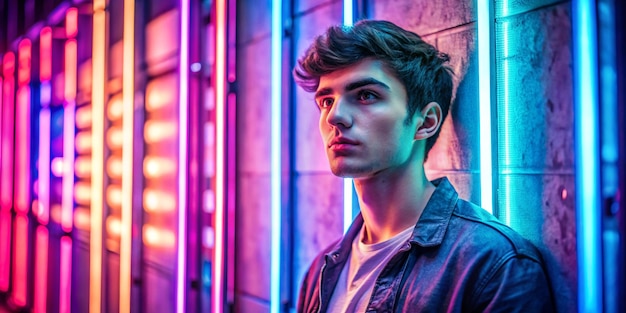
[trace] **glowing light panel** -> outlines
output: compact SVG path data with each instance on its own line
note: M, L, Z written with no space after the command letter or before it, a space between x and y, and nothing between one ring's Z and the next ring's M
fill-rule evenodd
M68 236L64 236L61 238L60 249L60 264L59 307L59 312L70 312L71 300L71 288L72 244L72 239Z
M281 311L280 291L281 273L281 231L282 227L281 184L281 124L282 60L282 36L283 32L282 19L282 0L272 0L271 53L271 179L271 259L270 278L270 313L277 313Z
M189 50L189 31L190 15L189 0L181 0L180 4L181 20L179 80L179 130L178 199L178 219L177 266L176 289L176 309L178 313L185 313L185 299L186 265L187 227L186 223L187 215L187 172L188 118L188 86Z
M214 219L216 238L216 244L214 250L213 266L212 271L214 277L212 287L212 296L213 312L222 312L224 293L223 286L224 276L224 216L226 208L225 205L225 162L224 158L226 151L225 141L226 117L226 99L225 95L226 91L226 41L227 25L226 21L227 5L227 0L215 1L216 6L215 47L215 117L216 121L215 158L215 215Z
M106 0L93 0L92 76L92 116L97 117L93 119L92 132L92 173L91 184L92 188L91 197L90 232L89 309L89 313L100 313L102 309L102 266L103 234L104 172L104 119L101 117L105 115L105 74L106 62L105 58L106 44L106 13L105 8Z
M13 259L13 268L14 268L12 284L13 288L13 300L16 306L22 307L26 305L27 297L27 267L26 269L28 250L28 218L24 215L17 215L15 218L15 226L13 236L16 249L15 248Z
M481 192L481 207L493 214L493 195L492 168L491 107L491 41L490 30L492 22L490 5L491 1L487 0L479 0L477 4L478 38L479 91L480 141L480 170Z
M578 261L578 302L579 312L596 312L602 309L603 303L602 295L603 291L601 264L600 220L602 207L600 196L599 163L599 129L597 59L597 40L596 5L595 1L585 0L575 0L572 4L573 17L574 59L575 138L575 147L578 158L576 164L576 189L580 191L576 193L577 237Z
M50 189L50 132L51 114L49 108L43 108L40 112L39 123L40 121L39 144L38 178L39 182L38 187L39 188L38 197L39 203L41 208L37 215L38 222L43 225L47 225L49 219Z
M131 253L132 243L133 179L134 131L134 83L135 85L134 72L135 67L134 60L134 49L135 39L134 35L135 13L135 0L124 0L124 19L123 42L123 69L122 86L123 114L122 118L123 126L123 134L122 161L123 170L122 175L122 196L121 219L120 248L120 288L119 307L120 313L130 313L131 303Z
M35 252L36 254L35 263L36 261L35 270L35 281L33 307L34 313L47 313L47 288L48 266L48 231L46 227L42 226L38 226L36 232L36 248Z

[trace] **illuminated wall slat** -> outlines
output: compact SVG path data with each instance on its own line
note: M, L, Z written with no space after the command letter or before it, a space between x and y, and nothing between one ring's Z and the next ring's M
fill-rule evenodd
M29 286L27 271L28 259L28 246L29 240L28 225L29 221L26 215L30 209L30 123L30 96L31 44L30 39L24 39L19 43L18 62L18 89L15 101L15 173L14 200L16 216L13 236L15 245L14 249L12 291L13 300L16 306L23 307L27 305L28 292Z
M92 130L92 156L91 199L90 251L89 308L90 313L101 313L102 303L103 226L104 202L104 132L106 61L105 57L106 45L106 13L105 8L106 0L93 0L93 7L92 72L92 115L93 119Z
M477 9L478 39L479 91L480 138L480 171L481 193L481 207L493 214L493 192L492 169L492 159L491 98L492 91L491 84L491 30L493 21L491 13L492 9L489 0L479 0Z
M33 311L35 313L47 313L47 302L48 270L48 243L49 237L47 228L43 226L38 226L36 232L36 241L35 276L35 281Z
M15 128L14 117L14 99L15 81L14 77L15 71L15 56L13 52L8 52L4 55L3 62L3 72L4 82L3 86L2 129L1 151L2 155L1 159L0 196L0 209L5 210L10 210L13 205L13 173L14 165L13 161L14 143L14 132ZM2 282L0 277L0 283Z
M119 309L121 313L129 313L131 306L131 264L133 200L133 172L134 140L134 72L135 66L134 61L135 1L131 0L124 0L124 19L123 42L123 69L122 86L123 108L122 125L123 131L122 164L123 168L122 177L122 196L121 219L120 248L120 268Z
M227 0L216 1L215 48L215 133L215 206L214 218L215 234L213 264L212 292L213 312L223 312L224 287L223 282L225 278L224 271L224 219L226 207L225 196L226 192L225 179L226 132L226 65L226 50L227 18L226 20L227 8Z
M278 313L281 309L281 288L280 284L281 280L281 236L282 222L281 187L281 122L282 64L282 36L283 32L282 19L282 0L273 0L271 18L272 22L271 31L271 178L271 231L270 306L270 313Z
M180 0L180 8L181 20L179 79L179 148L178 181L178 219L177 252L176 303L176 311L179 313L185 312L186 286L186 265L187 227L186 223L187 215L187 170L188 128L189 124L188 119L188 108L189 104L188 97L189 84L188 79L189 57L189 44L190 4L190 0Z
M573 33L574 45L573 49L574 57L574 98L575 152L577 157L576 168L576 198L578 270L578 304L579 312L596 312L602 308L603 304L602 296L603 292L601 262L601 243L600 239L602 206L600 197L599 162L599 116L598 85L596 1L588 0L575 0L572 4Z

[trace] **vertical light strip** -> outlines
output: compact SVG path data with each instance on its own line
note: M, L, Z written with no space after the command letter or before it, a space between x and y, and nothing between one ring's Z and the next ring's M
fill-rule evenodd
M179 80L179 136L178 179L178 217L177 256L176 311L179 313L185 312L186 296L185 297L186 283L186 263L187 227L186 223L187 215L187 173L188 125L188 90L189 46L190 0L180 0L180 7L181 20L180 49Z
M122 97L123 103L122 129L123 133L122 154L122 165L123 169L122 178L121 230L120 235L120 295L119 309L120 313L130 313L131 303L131 257L132 235L133 185L134 121L134 30L135 0L124 0L123 57Z
M478 39L479 93L479 114L480 136L480 174L481 196L481 207L493 214L492 151L491 104L491 26L493 21L491 15L491 0L478 0L477 7Z
M29 39L25 39L19 42L18 63L18 89L15 101L15 161L14 208L17 215L15 219L15 226L13 236L15 245L14 250L13 279L13 299L16 306L23 307L27 305L27 293L30 288L27 273L27 261L29 257L29 242L28 219L27 214L30 209L30 112L31 101L30 97L31 43Z
M343 0L343 25L346 26L352 26L354 21L354 1L356 0Z
M89 309L89 313L100 313L102 300L102 275L103 241L104 187L104 144L105 88L105 73L106 63L105 59L106 43L106 13L105 8L106 0L94 0L93 5L92 76L92 151L90 221L91 219L90 232Z
M36 232L36 252L37 254L35 262L35 272L34 276L35 280L33 311L35 313L47 313L47 292L48 270L48 229L43 226L38 226Z
M15 168L14 187L14 209L19 214L26 214L30 209L30 143L30 115L31 97L30 93L31 49L31 43L29 39L22 39L19 44L18 60L17 64L18 84L18 88L15 101L15 157L14 164Z
M503 194L503 202L504 202L500 208L503 210L499 215L504 215L504 223L507 225L511 225L511 214L510 210L511 206L510 199L511 190L510 173L511 175L510 166L511 165L510 158L511 154L510 147L510 130L508 126L510 125L510 98L509 53L509 44L508 40L509 34L509 22L506 21L501 24L502 30L502 50L502 72L500 73L503 77L502 82L503 95L501 108L503 113L503 118L501 122L503 132L502 136L503 140L502 147L503 155L501 167L503 170L502 174L504 182L504 186L502 186ZM507 5L503 3L503 8L507 8Z
M59 313L69 313L71 310L71 287L72 243L72 239L68 236L62 236L60 244L60 279L59 302Z
M28 219L26 215L19 214L15 218L15 226L13 235L15 247L13 258L13 264L14 272L12 289L13 287L13 300L15 305L19 307L24 307L27 303L27 271L26 264L27 266L28 242Z
M13 205L13 173L14 169L13 158L13 150L15 125L14 121L14 99L15 81L14 77L15 71L15 56L13 52L7 52L3 58L3 71L4 81L2 95L3 93L3 106L1 114L2 122L2 134L1 143L2 145L0 163L1 161L0 184L0 209L5 210L10 210ZM2 277L0 277L0 288L2 288L1 282Z
M226 136L225 132L226 126L226 100L225 96L226 90L226 44L227 22L226 18L227 10L227 0L217 0L215 4L216 15L215 36L215 116L216 121L215 128L215 160L216 164L215 173L215 215L214 219L215 231L215 243L213 264L212 295L213 312L223 312L224 252L224 230L225 198L226 189L225 182L225 162L226 148L225 144Z
M62 189L62 207L61 224L63 231L68 232L69 233L72 229L73 218L74 198L73 194L75 181L74 176L75 150L75 103L72 101L66 103L64 110L63 143L63 166Z
M281 311L281 288L280 284L281 280L281 232L282 226L281 185L281 120L282 64L282 36L283 32L282 19L282 0L272 0L271 49L271 226L271 253L270 286L270 313L277 313Z
M40 129L39 136L39 150L38 173L39 189L38 194L39 208L36 214L38 222L43 225L47 225L49 220L50 192L50 148L51 114L50 110L47 106L41 109L39 117L39 125Z
M575 0L572 4L573 13L574 63L575 135L575 155L577 156L576 169L576 196L578 267L578 286L579 312L596 312L602 309L602 296L603 292L601 262L600 220L602 209L599 184L599 129L597 61L596 2L591 0Z
M343 232L346 233L352 222L353 218L353 205L354 207L353 198L353 179L349 178L344 178L343 181ZM343 0L343 26L352 26L354 21L354 0Z

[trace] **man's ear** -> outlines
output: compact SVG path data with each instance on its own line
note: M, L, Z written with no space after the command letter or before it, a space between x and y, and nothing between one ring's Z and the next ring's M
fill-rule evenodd
M421 111L421 116L417 117L422 121L418 122L418 123L414 139L419 140L427 139L435 134L438 130L443 122L442 119L441 106L436 102L429 102Z

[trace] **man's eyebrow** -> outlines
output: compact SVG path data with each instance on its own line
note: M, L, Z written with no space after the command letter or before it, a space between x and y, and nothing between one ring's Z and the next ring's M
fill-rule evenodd
M369 77L371 78L366 78L349 83L345 88L346 91L351 91L359 88L365 86L372 85L376 85L388 90L391 88L386 84L376 79ZM323 88L318 90L315 94L315 98L328 95L333 92L332 88Z
M351 91L364 86L371 85L376 85L384 88L390 91L390 87L386 84L380 81L370 77L371 78L367 78L350 83L345 87L346 91Z

